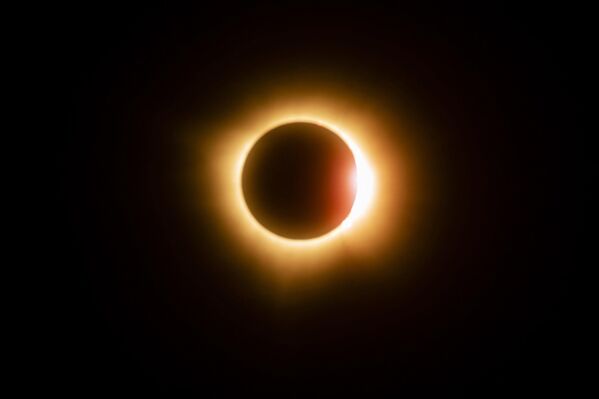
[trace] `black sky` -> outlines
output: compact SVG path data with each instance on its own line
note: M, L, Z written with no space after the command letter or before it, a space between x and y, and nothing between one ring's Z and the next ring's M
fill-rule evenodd
M340 6L248 6L240 7L82 8L65 11L60 56L68 99L69 124L63 147L65 201L68 207L68 290L65 322L61 324L63 385L85 392L169 392L220 393L232 391L317 392L322 383L339 389L394 390L398 395L410 388L484 392L547 391L570 387L569 365L573 359L566 301L570 294L569 225L565 199L573 183L561 161L572 156L573 100L566 68L574 51L565 32L573 21L557 10L446 7L415 11L403 6ZM429 133L415 139L427 158L427 173L434 177L435 205L414 232L417 249L410 255L385 258L389 272L383 276L340 275L323 290L291 304L282 305L269 296L267 284L253 278L223 236L227 232L210 222L199 220L193 231L176 178L185 166L175 128L189 118L224 118L252 88L275 81L282 86L306 76L332 80L385 104L386 110L400 107Z

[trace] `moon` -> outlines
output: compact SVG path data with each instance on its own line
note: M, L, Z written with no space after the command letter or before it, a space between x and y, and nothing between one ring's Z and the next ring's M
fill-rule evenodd
M269 130L258 139L248 153L243 166L241 181L244 200L251 214L264 228L277 235L288 239L301 240L313 239L326 234L338 227L347 219L355 202L357 189L357 164L351 149L341 137L326 127L314 123L302 122L295 122L281 125Z

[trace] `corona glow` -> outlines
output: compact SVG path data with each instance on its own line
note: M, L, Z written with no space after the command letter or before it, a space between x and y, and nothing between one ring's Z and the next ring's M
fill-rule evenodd
M390 236L396 228L404 197L401 188L404 181L404 170L395 146L375 117L363 109L346 105L336 106L332 98L302 95L284 95L287 101L277 96L265 101L259 106L248 106L235 120L213 129L215 134L204 137L194 148L208 164L201 163L194 173L204 181L208 180L211 184L209 191L210 199L203 198L203 203L212 209L215 217L230 237L232 250L263 265L284 271L300 270L305 271L340 262L347 256L353 259L357 257L380 258ZM352 177L356 186L356 196L349 214L341 224L324 235L315 238L302 240L285 238L275 234L261 225L249 211L243 195L241 177L246 158L253 145L261 136L275 127L294 122L307 122L323 126L341 137L353 153L356 164L356 175Z

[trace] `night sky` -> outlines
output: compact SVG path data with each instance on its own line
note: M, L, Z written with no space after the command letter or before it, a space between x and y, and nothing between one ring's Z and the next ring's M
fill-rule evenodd
M212 396L259 392L267 395L322 394L325 386L334 392L392 392L398 396L409 390L452 392L546 392L570 388L573 358L566 300L570 294L569 216L565 201L573 182L562 162L571 155L573 95L568 91L566 17L556 10L491 8L411 10L403 6L266 6L219 8L74 8L62 17L60 53L69 122L61 139L61 197L68 210L65 216L67 285L64 320L59 322L61 380L65 387L80 392L145 394L182 392ZM426 210L378 262L384 272L359 273L350 259L324 281L283 302L270 281L259 276L208 209L193 213L181 177L191 161L183 155L181 131L189 120L209 120L208 127L233 117L246 101L260 108L259 86L301 86L303 82L331 82L387 113L408 115L419 134L409 138L426 175ZM211 129L197 132L208 146ZM205 187L207 202L213 193Z

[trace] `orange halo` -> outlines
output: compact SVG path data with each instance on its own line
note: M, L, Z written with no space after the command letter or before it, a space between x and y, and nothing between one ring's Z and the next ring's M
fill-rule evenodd
M380 248L385 246L397 225L396 220L403 203L402 198L403 168L399 166L395 145L385 134L385 130L374 119L346 106L337 108L330 99L287 95L294 100L287 102L279 98L243 113L227 127L219 126L215 134L200 146L209 151L210 168L202 167L202 173L208 172L212 185L212 206L215 211L213 215L219 218L232 238L232 248L246 259L254 259L257 263L282 271L297 270L307 271L337 262L346 257L365 256L379 259L382 255ZM302 240L286 238L275 234L264 227L257 221L247 207L243 194L241 180L243 167L247 156L254 144L261 136L275 127L292 122L308 122L323 126L341 137L353 153L356 163L356 198L348 216L339 226L324 235L315 238Z

